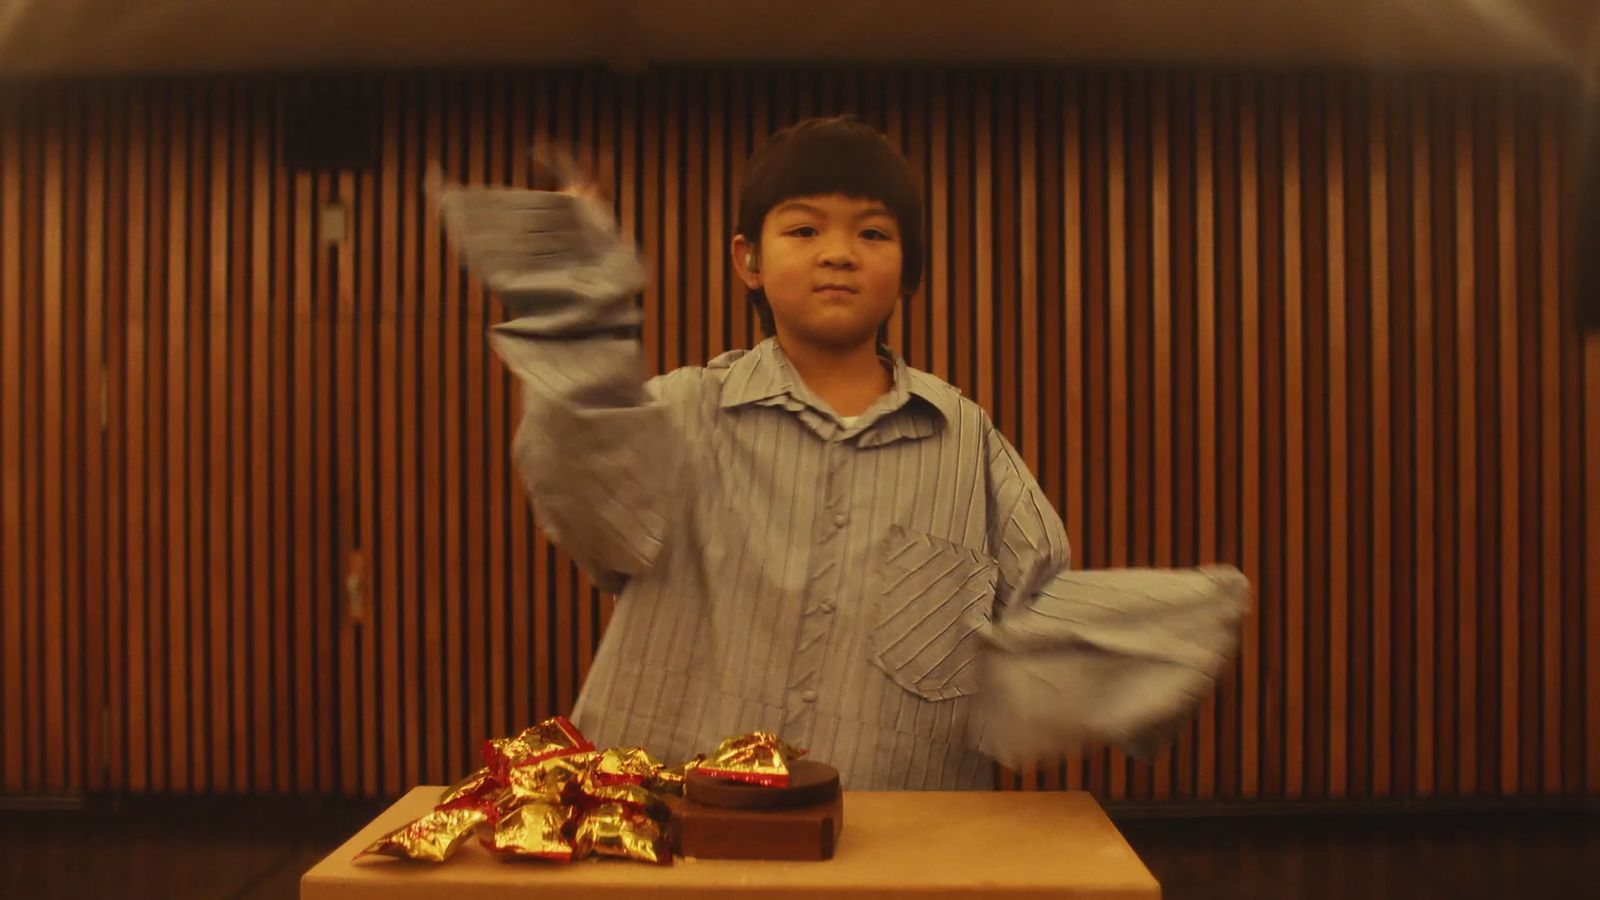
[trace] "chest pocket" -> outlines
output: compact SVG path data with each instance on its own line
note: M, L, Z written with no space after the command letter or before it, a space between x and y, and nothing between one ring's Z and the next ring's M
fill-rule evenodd
M977 686L978 631L990 618L998 576L998 565L988 556L960 545L894 526L883 544L871 596L873 600L870 643L873 663L903 688L929 700L944 700L973 694Z

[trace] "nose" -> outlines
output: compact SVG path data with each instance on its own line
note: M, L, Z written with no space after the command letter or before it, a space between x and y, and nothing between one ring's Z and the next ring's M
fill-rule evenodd
M853 243L848 236L834 236L824 240L819 249L819 264L825 268L847 270L853 269L858 261Z

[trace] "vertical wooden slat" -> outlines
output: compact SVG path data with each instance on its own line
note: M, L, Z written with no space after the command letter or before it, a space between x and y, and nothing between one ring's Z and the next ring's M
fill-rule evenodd
M209 340L205 269L207 262L207 179L210 163L206 142L206 121L209 115L207 92L199 85L185 86L187 122L182 138L186 143L185 189L187 230L182 295L188 334L184 386L186 410L199 427L187 428L182 450L185 474L186 529L183 534L188 568L184 606L186 622L184 651L188 657L184 712L188 718L188 789L197 793L206 792L211 773L208 749L209 659L207 588L208 544L215 535L207 524L205 435L208 431L206 393Z
M520 480L508 467L501 484L512 492L508 515L507 548L511 563L508 591L511 604L511 625L510 666L507 676L511 682L511 729L533 719L537 693L531 689L540 672L533 669L533 657L530 651L530 608L539 602L536 598L542 592L529 583L530 551L528 532L529 512ZM527 78L519 76L513 80L511 99L511 134L514 143L523 141L528 132ZM521 402L516 387L502 367L496 373L496 382L503 385L508 397L504 407L510 432L514 435ZM528 167L512 162L509 181L515 186L525 184ZM620 205L623 201L620 189L614 199ZM626 157L626 148L620 154Z
M362 506L357 461L361 398L356 381L359 326L356 291L356 260L371 254L358 254L357 238L366 230L356 202L355 174L342 171L336 178L332 200L345 215L344 237L332 248L335 284L330 318L334 375L332 385L334 415L330 447L335 454L331 495L336 504L333 511L334 530L327 543L335 550L332 568L338 575L333 616L324 616L336 622L329 672L336 659L339 676L336 707L331 703L325 711L321 740L327 744L337 740L338 791L346 796L360 793L361 782L364 704L358 702L358 652L367 614L358 620L347 580L352 574L355 554L365 553L360 517Z
M1241 568L1254 585L1262 585L1261 538L1261 397L1260 354L1259 208L1257 156L1257 92L1245 90L1240 115L1240 239L1239 264L1240 278L1241 416L1242 446L1242 543ZM1241 652L1241 793L1246 797L1254 797L1260 789L1260 710L1261 656L1260 606L1265 600L1258 587L1251 610L1244 619Z
M948 381L952 378L949 357L951 316L948 259L948 249L950 245L948 119L946 91L936 88L932 95L930 168L933 189L930 201L930 240L927 244L932 275L931 282L924 290L930 299L931 311L931 372Z
M431 270L437 250L433 209L422 207L421 186L424 165L437 159L426 124L429 120L424 80L416 76L405 83L403 95L409 129L402 149L403 163L397 188L402 219L400 232L408 242L401 259L399 282L401 302L397 304L397 319L403 324L397 359L427 361L418 334L423 312L422 294L432 282L428 278L419 287L418 276ZM428 592L423 584L420 539L423 513L418 492L401 488L397 522L403 525L398 550L402 567L394 588L397 608L403 610L401 666L404 702L401 730L405 741L403 784L416 784L426 777L432 744L426 723L422 704L424 603L438 594ZM417 418L421 365L409 368L397 394L400 486L418 484L421 440ZM420 265L408 260L420 252Z
M514 637L507 629L506 511L508 502L516 499L514 484L508 484L506 458L505 380L490 355L480 350L480 367L484 372L486 434L482 453L487 459L481 486L488 492L486 565L488 569L487 600L489 613L488 658L489 698L487 728L494 736L509 733L513 727L507 713L508 682L519 677L515 672L507 672L507 649ZM508 180L504 137L507 131L507 82L504 76L495 78L490 96L487 177L499 184ZM481 291L477 302L484 304L478 333L504 316L497 300ZM601 172L597 183L607 186L609 179ZM514 595L516 604L523 605L522 598ZM602 141L602 149L609 149L608 142Z
M62 333L61 405L62 463L78 477L62 478L51 499L62 511L60 594L60 625L55 634L59 644L56 659L60 726L55 735L63 749L52 754L60 758L57 790L82 791L83 663L81 649L86 561L82 531L85 525L82 469L86 437L82 413L96 378L86 365L86 314L79 255L66 249L83 247L83 96L80 92L61 103L60 123L61 171L60 210L62 251L58 264Z
M460 414L464 424L458 469L462 488L464 545L459 565L464 567L466 653L465 657L467 702L465 736L457 738L467 756L451 773L463 771L473 762L470 749L488 736L487 713L488 692L484 670L489 661L485 592L487 568L484 491L493 489L485 476L488 468L482 463L485 432L484 341L485 296L480 284L474 279L469 282L463 302L462 357L464 407ZM486 144L491 138L486 132L485 90L474 90L470 99L467 129L466 179L480 184L488 180Z
M1221 526L1218 513L1217 356L1215 277L1216 233L1214 173L1214 150L1215 82L1207 78L1199 84L1195 96L1193 141L1195 150L1195 287L1197 352L1196 363L1198 454L1198 561L1208 563L1218 560L1218 530ZM1196 794L1202 799L1212 798L1215 788L1217 757L1217 724L1214 700L1200 712Z
M250 318L250 374L249 431L251 539L251 665L253 750L252 785L254 792L266 793L275 789L273 744L274 722L273 639L274 633L273 522L274 504L272 452L277 442L268 426L273 422L273 269L272 186L265 97L259 87L251 93L252 104L249 115L253 136L250 161Z
M1477 507L1476 274L1473 233L1474 209L1472 114L1470 94L1463 90L1456 95L1453 114L1455 197L1455 320L1458 439L1454 491L1457 500L1456 559L1458 569L1456 590L1458 667L1456 693L1458 731L1455 739L1458 763L1457 791L1470 795L1476 787L1476 575Z
M437 214L430 204L421 216L422 242L422 281L419 287L420 325L417 337L420 348L420 473L422 487L419 505L421 542L418 551L421 575L416 602L422 613L420 640L423 700L420 717L413 726L424 739L423 776L436 781L449 780L447 756L444 615L446 574L441 572L443 510L442 501L441 430L435 424L441 419L440 381L447 375L441 369L441 334L445 311L442 304L441 250ZM443 153L441 84L438 75L426 78L422 153L430 166L437 162L454 178Z
M1546 794L1561 790L1560 754L1562 722L1560 677L1561 669L1561 509L1563 496L1561 450L1561 282L1560 174L1554 104L1547 102L1538 110L1539 202L1537 228L1539 253L1541 506L1540 543L1542 548L1540 605L1541 637L1541 787Z
M1106 228L1108 247L1109 348L1108 352L1110 431L1110 564L1125 565L1130 562L1130 499L1129 346L1128 297L1126 261L1126 212L1127 174L1125 166L1124 81L1118 80L1108 104L1106 121L1108 201ZM1126 791L1127 767L1114 753L1110 770L1110 796L1120 799Z
M188 184L187 105L182 87L170 87L167 115L166 263L164 293L166 315L164 432L166 548L166 647L163 654L166 664L165 691L166 715L156 720L165 722L167 778L172 791L187 792L190 786L188 664L190 659L187 645L189 588L187 500L188 470L185 438L188 413L185 367L189 355L187 276Z
M1380 94L1371 101L1368 126L1369 266L1371 373L1371 405L1372 508L1368 526L1371 530L1373 635L1372 640L1373 727L1371 745L1374 796L1387 796L1391 782L1391 754L1390 699L1393 693L1390 673L1391 637L1391 511L1390 346L1389 197L1386 98Z
M466 623L462 591L464 574L462 546L463 504L461 481L462 428L442 428L440 432L439 483L442 490L437 564L441 591L432 605L443 606L442 655L443 704L437 727L443 731L442 779L448 781L465 771L466 729L468 700L464 683L470 683L463 633ZM461 417L460 399L463 370L461 339L463 276L453 260L445 258L437 275L441 283L436 334L440 347L435 414L442 420L446 416ZM443 153L444 170L457 180L467 177L464 144L471 139L466 128L464 86L459 75L445 79Z
M205 493L209 501L205 521L209 553L203 598L207 604L208 626L206 689L210 696L208 730L204 739L210 746L208 791L228 793L234 791L231 768L233 735L230 713L230 611L236 600L233 581L229 576L229 558L234 555L227 498L233 496L229 483L229 450L230 326L229 191L230 161L228 83L222 82L211 86L206 137L209 147L207 296L209 325L205 386L209 389Z
M400 301L403 284L399 266L400 200L407 188L400 180L399 87L391 81L382 90L383 125L381 130L378 219L372 230L378 231L378 269L375 308L378 371L376 404L377 494L373 501L380 528L371 545L377 555L370 601L381 636L381 665L371 673L381 684L383 766L382 792L390 795L404 788L403 753L407 729L402 719L401 624L405 611L401 569L400 511L404 500L399 478L400 465L396 376L399 365ZM515 670L507 676L516 683Z
M1154 561L1157 566L1173 565L1174 517L1173 477L1173 363L1174 343L1172 298L1170 198L1169 193L1168 100L1165 79L1157 79L1152 89L1149 118L1151 151L1150 225L1152 337L1153 389L1151 395L1154 424L1153 433ZM1168 750L1153 762L1155 797L1165 797L1171 790L1173 761ZM1189 769L1187 747L1190 737L1187 729L1178 742L1179 763Z
M24 562L23 537L21 447L23 431L21 314L23 302L21 276L22 236L22 124L15 106L4 110L4 119L0 119L0 562L4 562L4 575L0 577L0 602L3 606L0 633L3 637L4 735L0 750L4 755L4 790L12 793L23 789L25 782L23 761L25 736L22 662L25 639L22 630L24 602L20 573ZM6 98L9 105L20 102Z
M228 378L227 499L223 506L230 511L228 552L230 653L228 661L230 722L228 736L233 791L244 793L252 792L251 754L253 747L251 714L254 707L250 679L253 663L250 643L254 597L250 581L252 495L249 396L252 369L249 353L251 305L249 241L251 128L248 85L242 79L230 82L229 146L231 153L229 177L228 228Z
M315 284L315 237L313 230L314 177L303 172L289 176L293 184L292 231L293 314L290 326L293 370L290 381L297 401L293 401L293 460L292 464L294 600L293 604L294 720L293 786L296 791L309 792L315 789L317 743L314 699L318 686L314 680L316 599L319 594L314 558L316 541L314 517L319 505L314 482L316 460L314 439L315 407L309 400L316 396L313 343L316 337Z
M1594 462L1600 458L1600 333L1590 332L1583 336L1583 429L1584 487L1584 551L1583 583L1585 646L1584 682L1591 687L1585 693L1585 707L1582 711L1585 732L1583 765L1585 789L1591 794L1600 790L1600 692L1592 688L1600 682L1600 654L1594 651L1600 644L1600 465ZM1575 719L1579 710L1572 710Z
M1283 312L1285 465L1286 549L1285 575L1287 701L1285 731L1285 795L1297 798L1304 790L1305 674L1304 596L1301 592L1305 576L1305 517L1303 371L1304 326L1302 320L1300 121L1298 86L1291 82L1285 92L1282 120L1283 164Z
M973 395L981 407L995 415L994 352L994 336L993 183L993 121L990 86L985 82L973 87L972 135L974 160L972 193L975 325L974 333L976 368L973 382Z
M141 85L135 89L129 103L129 146L126 171L128 189L125 248L126 266L125 292L126 316L124 339L127 354L124 375L126 461L124 523L127 539L124 551L128 597L125 637L127 689L124 705L127 710L127 762L125 787L138 792L148 784L148 722L151 716L146 687L146 539L147 447L145 439L145 363L148 345L146 294L146 149L148 117L145 101L148 90Z
M104 129L96 140L104 144L106 196L103 283L106 296L103 337L106 349L104 401L106 522L105 546L107 569L104 590L103 654L100 687L103 692L99 706L91 703L90 714L102 720L105 729L96 747L107 756L101 760L105 781L91 784L91 790L126 790L128 784L127 703L128 668L126 660L127 611L131 588L128 577L126 505L129 451L124 430L129 330L126 302L126 243L122 232L133 229L127 209L127 157L130 143L127 119L130 96L126 85L118 85L102 93L100 114Z
M1433 397L1434 298L1432 245L1431 165L1427 114L1429 93L1421 86L1412 93L1411 174L1413 190L1413 293L1414 313L1415 455L1413 477L1415 496L1415 582L1416 625L1415 671L1416 791L1422 797L1431 793L1434 783L1435 688L1434 683L1434 609L1435 455L1433 443L1434 402Z
M41 742L44 787L52 792L65 789L65 677L63 611L68 599L64 594L64 531L62 491L62 457L68 452L63 392L65 343L63 316L66 303L62 281L64 229L63 216L63 165L64 159L62 111L51 96L42 129L41 159L42 179L39 287L41 353L39 398L40 420L38 471L43 498L36 548L40 576L36 583L41 593L39 643L35 645L42 667L41 691L33 700L43 708L43 731L35 733Z
M1499 354L1498 360L1500 440L1498 475L1501 489L1499 510L1501 554L1500 567L1500 658L1497 663L1501 673L1500 791L1509 796L1517 791L1519 760L1518 704L1518 659L1520 590L1519 497L1520 493L1518 355L1516 245L1515 241L1516 169L1514 120L1511 114L1511 100L1503 89L1497 98L1494 120L1497 139L1496 175L1497 179Z
M1336 85L1330 90L1325 111L1325 170L1327 197L1326 255L1327 286L1328 422L1329 481L1327 490L1329 551L1328 686L1328 795L1342 798L1347 792L1348 715L1347 662L1352 648L1349 638L1348 605L1349 580L1347 546L1349 508L1347 410L1347 345L1345 261L1344 150L1342 94Z
M388 616L378 610L378 596L374 590L380 558L378 494L379 443L377 427L379 412L375 382L387 382L391 368L374 375L380 336L377 257L379 223L376 215L379 180L375 170L361 172L355 186L359 207L352 212L358 249L352 261L358 268L353 313L357 318L356 395L359 399L359 423L356 427L359 476L357 512L363 569L361 589L365 618L358 622L361 733L361 792L367 796L376 796L386 771L382 766L378 749L384 746L380 684L384 684L379 675L380 628L387 626ZM382 103L381 93L374 101Z
M1070 76L1064 79L1062 90L1063 273L1065 313L1063 325L1065 397L1065 478L1067 499L1066 524L1070 540L1074 541L1074 565L1081 565L1086 540L1088 491L1085 475L1087 454L1084 340L1084 271L1082 187L1082 126L1081 79ZM1064 787L1074 790L1083 788L1084 765L1080 759L1067 762ZM933 123L936 147L940 140L938 120ZM936 335L941 334L937 312L933 325ZM943 340L936 340L936 348L944 345Z
M267 156L272 194L272 299L271 420L281 425L270 432L272 447L272 565L274 598L286 598L272 604L274 647L283 648L273 657L274 739L273 775L276 792L287 793L294 790L294 725L292 705L293 662L288 653L296 610L288 597L296 596L297 582L293 566L293 539L297 529L293 513L293 466L290 428L280 426L290 422L293 372L302 371L295 362L292 326L296 287L295 266L297 256L291 227L294 178L289 172L279 171ZM279 91L270 92L270 102L277 104ZM270 139L263 151L272 154Z

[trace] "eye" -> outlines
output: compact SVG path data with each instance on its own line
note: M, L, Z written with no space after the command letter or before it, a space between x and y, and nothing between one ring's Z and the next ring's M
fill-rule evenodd
M868 228L863 230L862 235L869 240L876 241L893 241L895 238L893 234L881 228Z
M783 232L786 236L803 237L812 237L818 234L817 229L810 225L797 225Z

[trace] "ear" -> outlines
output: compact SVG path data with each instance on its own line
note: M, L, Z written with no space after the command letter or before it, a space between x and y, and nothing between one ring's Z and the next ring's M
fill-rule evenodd
M755 244L742 235L735 235L730 243L730 255L733 266L740 279L748 289L756 290L762 287L758 255Z

